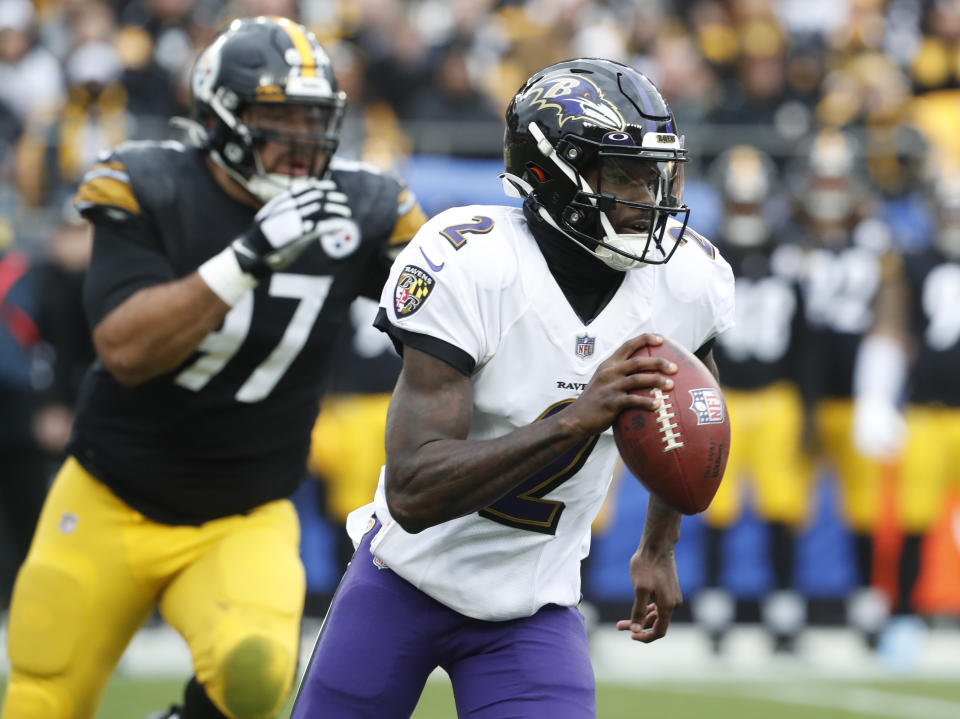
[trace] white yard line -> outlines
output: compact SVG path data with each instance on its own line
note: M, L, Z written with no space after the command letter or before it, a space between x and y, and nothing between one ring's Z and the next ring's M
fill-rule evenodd
M819 684L815 687L799 685L783 686L744 687L742 692L728 692L750 698L761 699L784 704L843 710L851 713L887 717L894 719L957 719L960 715L960 702L862 687L847 687Z

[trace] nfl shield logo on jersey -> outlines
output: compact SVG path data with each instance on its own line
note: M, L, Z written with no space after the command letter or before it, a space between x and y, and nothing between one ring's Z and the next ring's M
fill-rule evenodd
M576 337L576 357L585 358L592 356L594 354L595 342L595 338L585 335Z
M399 275L395 289L395 311L397 319L402 319L410 316L418 310L428 298L435 284L434 278L425 271L415 265L406 265Z
M712 388L703 388L690 390L692 402L690 408L697 416L697 425L720 423L724 422L724 406L723 401L718 391Z

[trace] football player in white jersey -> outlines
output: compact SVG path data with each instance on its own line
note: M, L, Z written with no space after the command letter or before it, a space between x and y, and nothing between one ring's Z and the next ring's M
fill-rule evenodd
M625 407L657 408L657 400L633 390L671 387L675 366L663 359L630 357L638 349L672 336L714 367L710 351L714 338L733 322L733 275L711 244L686 227L690 209L682 204L682 163L687 159L671 113L656 87L635 69L607 60L577 59L550 66L527 81L506 109L505 186L525 197L524 207L470 206L447 210L426 223L392 266L376 322L403 350L403 367L389 407L386 436L387 459L373 503L351 513L347 528L359 545L329 611L291 717L410 717L429 673L439 666L451 676L459 717L595 717L595 688L583 620L576 607L580 597L580 561L589 551L590 527L608 489L617 456L610 425ZM661 638L681 597L673 554L681 515L652 495L638 549L628 563L636 597L630 617L616 625L642 643Z

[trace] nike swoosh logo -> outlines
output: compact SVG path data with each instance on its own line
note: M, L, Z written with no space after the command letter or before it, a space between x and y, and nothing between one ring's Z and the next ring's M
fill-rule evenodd
M420 251L428 265L429 265L431 269L437 272L441 271L445 265L444 261L438 265L433 263L427 256L421 247L419 247Z

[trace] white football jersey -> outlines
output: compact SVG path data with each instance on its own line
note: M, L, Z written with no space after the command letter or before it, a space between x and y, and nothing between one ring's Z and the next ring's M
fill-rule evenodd
M500 206L466 206L445 211L427 222L395 261L380 304L391 324L400 330L429 336L459 349L472 368L474 403L469 439L492 439L563 409L578 397L600 364L628 339L655 330L694 351L732 324L734 282L730 267L706 240L692 232L667 265L650 265L630 272L602 312L586 326L578 317L552 276L519 208ZM465 615L484 620L504 620L532 615L545 604L575 605L580 599L580 561L589 551L591 525L603 502L619 455L610 429L586 441L519 485L514 492L484 510L437 525L412 536L391 518L385 498L383 471L373 504L356 511L347 524L356 542L373 510L383 525L370 545L377 560L436 600Z

